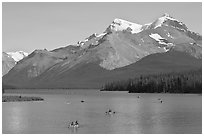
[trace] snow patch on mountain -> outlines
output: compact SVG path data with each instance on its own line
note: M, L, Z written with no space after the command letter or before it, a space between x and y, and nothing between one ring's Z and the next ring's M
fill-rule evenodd
M28 56L28 53L22 51L19 51L15 52L7 52L7 54L11 57L17 62L24 58L24 57Z
M78 41L77 44L79 46L83 46L84 45L84 41Z
M175 38L168 32L167 35L169 37L173 39Z
M154 35L152 32L149 36L155 40L160 44L165 45L163 48L165 51L165 52L169 51L171 47L176 46L174 44L169 42L164 38L159 35L160 34L155 33ZM160 48L162 47L157 47ZM167 42L164 42L165 41Z
M159 44L167 44L161 40L165 38L163 38L158 34L157 33L153 34L151 33L149 36L159 42Z
M142 25L134 23L124 20L117 18L112 22L111 27L111 29L116 31L120 31L127 30L129 28L130 28L132 33L138 33L142 31Z
M149 26L153 23L151 22L152 23L147 23L142 26Z
M101 37L107 34L108 33L103 33L96 35L96 37Z

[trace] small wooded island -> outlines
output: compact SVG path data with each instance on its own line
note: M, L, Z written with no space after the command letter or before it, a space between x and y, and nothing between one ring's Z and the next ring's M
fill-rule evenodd
M28 101L43 101L44 99L40 97L26 96L13 96L7 95L9 96L2 96L2 102L13 102Z

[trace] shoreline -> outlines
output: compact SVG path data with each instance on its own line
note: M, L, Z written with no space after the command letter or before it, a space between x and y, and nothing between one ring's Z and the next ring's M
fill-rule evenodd
M165 92L167 93L162 92L160 93L156 92L152 93L140 92L133 93L128 91L100 91L100 89L90 89L92 90L88 89L59 89L55 91L52 91L55 89L48 90L50 89L40 89L37 91L34 89L21 89L23 90L19 89L18 90L14 89L11 89L10 91L10 88L8 92L7 90L4 94L3 92L2 98L4 96L19 96L23 94L27 94L28 96L25 97L30 97L29 95L42 94L68 94L66 95L71 94L81 93L85 92L84 93L98 92L103 93L115 93L113 92L118 93L116 92L120 93L124 92L122 93L135 94L183 94L187 95L187 94L191 95L189 94L196 95L202 95L202 93L173 93Z
M179 93L178 91L178 93L164 92L159 92L161 93L157 92L152 92L154 93L147 92L149 93L145 92L136 92L122 91L112 91L104 90L99 92L128 92L130 94L145 94L143 93L150 94L201 94L202 96L202 92L200 93L188 93L190 92L184 93Z
M33 94L31 93L46 93L50 94L48 93L52 94L55 93L53 94L57 93L56 94L60 93L60 91L69 90L82 90L87 91L85 90L91 91L106 92L127 92L131 94L137 93L140 94L147 93L147 92L131 92L127 90L125 91L126 90L122 91L115 91L105 90L98 88L56 88L58 89L52 88L40 88L42 89L36 88L28 89L24 88L20 89L19 88L7 89L4 88L3 92L4 91L3 95L4 94L13 94L17 93L16 94L26 93L30 94L29 93ZM182 93L178 92L174 93L168 92L151 92L153 93L148 92L148 93L152 94L198 94L202 95L202 92L200 93L184 92L180 92ZM20 91L12 91L14 90L22 90ZM52 91L55 90L59 90L55 92ZM32 90L39 90L37 91L31 91ZM46 91L46 90L50 90L51 91ZM26 91L26 90L30 90L30 91Z

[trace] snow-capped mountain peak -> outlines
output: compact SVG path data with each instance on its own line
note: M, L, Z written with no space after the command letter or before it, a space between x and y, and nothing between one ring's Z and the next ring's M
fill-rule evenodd
M130 22L122 19L117 18L115 19L114 20L111 24L110 27L112 30L119 31L128 30L126 29L130 28L132 33L137 33L141 31L142 25Z
M168 20L177 20L171 17L170 16L169 14L165 13L164 15L156 20L154 28L161 27L164 22Z
M165 24L165 25L169 25L173 27L177 27L175 28L185 31L187 30L187 27L184 25L186 24L184 24L178 20L174 18L167 13L164 14L164 15L159 18L154 22L151 24L153 24L153 28L156 28L160 27Z
M165 20L163 21L168 20L173 20L178 21L178 20L174 18L167 13L166 13L161 17L159 18Z
M7 54L11 57L17 62L24 58L24 57L28 56L28 53L22 51L19 51L15 52L7 52Z

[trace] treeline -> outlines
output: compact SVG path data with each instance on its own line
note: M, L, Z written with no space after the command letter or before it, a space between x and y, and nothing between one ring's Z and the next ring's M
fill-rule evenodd
M164 74L153 75L149 75L141 76L137 78L131 79L124 81L119 81L105 84L101 91L129 91L129 93L202 93L202 69L198 69L200 70L184 72L176 73L176 72Z

